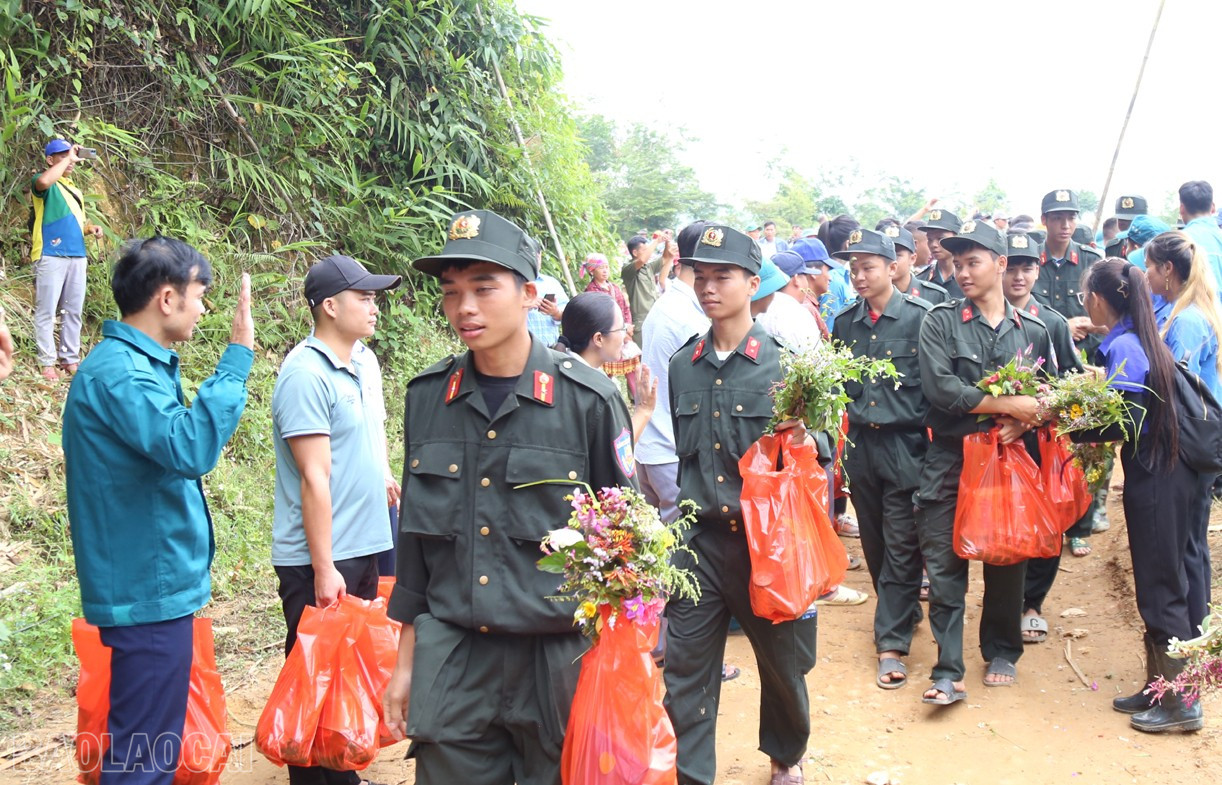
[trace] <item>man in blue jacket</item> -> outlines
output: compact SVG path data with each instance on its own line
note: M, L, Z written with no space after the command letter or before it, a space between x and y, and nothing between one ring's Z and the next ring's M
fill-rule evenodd
M101 763L100 784L170 785L177 769L187 703L193 646L193 614L210 600L210 567L216 546L201 480L215 465L237 426L246 402L246 379L254 357L249 276L244 275L229 344L212 376L202 383L190 407L186 406L173 344L188 340L204 311L203 296L212 280L209 262L191 246L170 238L157 237L128 244L114 269L111 288L122 319L103 323L103 341L81 362L65 404L62 443L65 456L68 511L84 617L100 628L102 643L112 649L108 726L109 746Z

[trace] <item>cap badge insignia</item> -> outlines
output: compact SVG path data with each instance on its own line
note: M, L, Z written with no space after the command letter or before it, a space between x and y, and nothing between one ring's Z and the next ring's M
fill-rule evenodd
M855 245L861 243L863 234L861 230L853 230L849 236L848 241L849 245Z
M1133 198L1129 197L1124 197L1121 201L1121 209L1132 209L1134 206L1134 202Z
M962 235L969 234L975 231L977 225L976 221L969 220L961 225L959 233Z
M701 237L700 243L706 245L713 247L722 247L724 239L724 231L716 227L707 228Z
M1060 190L1055 193L1055 198L1054 196L1056 202L1070 202L1070 195L1068 191L1064 190Z
M1019 235L1011 238L1011 247L1018 249L1029 249L1029 238L1025 235Z
M900 237L899 228L892 225L888 225L884 230L884 234L889 237L894 238Z
M942 219L942 214L940 210L933 210L928 213L928 217L930 221L938 221Z
M479 235L480 217L473 215L461 215L456 218L451 225L449 231L448 236L450 240L469 239L474 239Z

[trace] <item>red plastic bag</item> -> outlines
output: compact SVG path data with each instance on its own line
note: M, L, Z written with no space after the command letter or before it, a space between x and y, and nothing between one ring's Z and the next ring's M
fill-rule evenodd
M339 602L326 608L306 607L299 623L297 642L289 656L260 719L256 732L256 747L276 765L324 766L334 770L362 770L372 763L381 747L395 743L383 721L381 699L397 659L400 625L386 617L384 599L368 601L346 594Z
M1040 469L1041 479L1048 501L1058 515L1062 533L1067 530L1085 514L1092 500L1082 469L1073 462L1067 436L1057 437L1049 425L1038 429L1039 446L1041 462Z
M1040 479L1040 472L1021 441L1001 445L998 430L972 434L964 438L964 464L960 479L953 537L954 552L961 557L1000 566L1013 564L1032 558L1049 558L1060 553L1062 534L1059 517L1046 498Z
M174 779L175 785L216 785L232 751L231 737L226 728L226 708L222 684L216 667L211 619L197 617L193 623L193 653L188 698L180 758ZM79 782L91 785L98 782L103 754L105 750L111 674L111 649L102 644L99 630L82 619L74 619L72 629L73 644L81 663L77 692L78 712L78 728L76 743Z
M743 483L741 499L745 531L751 556L751 581L749 592L753 612L758 616L779 622L797 619L808 610L816 598L842 581L849 561L843 545L832 528L826 507L827 476L818 461L817 449L812 445L793 445L789 434L763 435L738 461ZM779 456L783 467L777 470Z
M611 611L610 606L601 606L603 626L598 642L584 656L563 744L561 768L563 785L672 785L677 782L676 764L677 743L672 724L662 702L663 689L661 675L650 654L658 638L658 622L638 624L620 615L612 627L608 622Z

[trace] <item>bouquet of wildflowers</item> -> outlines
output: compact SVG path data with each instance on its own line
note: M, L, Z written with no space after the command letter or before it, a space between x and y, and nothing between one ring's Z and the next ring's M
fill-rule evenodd
M850 348L839 341L820 342L801 354L782 354L783 378L771 390L774 400L774 415L767 430L772 433L776 425L788 420L800 419L809 431L839 430L849 399L844 388L845 381L861 382L881 378L893 379L898 389L900 374L891 361L854 356Z
M1201 693L1207 689L1222 690L1222 607L1211 605L1211 612L1200 625L1201 636L1187 641L1172 639L1168 647L1168 654L1172 657L1189 661L1183 671L1172 682L1160 677L1150 688L1150 694L1158 700L1169 692L1182 696L1186 705L1190 707L1201 697Z
M1129 405L1119 391L1110 385L1115 376L1123 371L1123 363L1109 378L1092 373L1075 373L1050 380L1038 397L1042 418L1055 421L1055 433L1060 436L1076 432L1104 429L1124 423L1129 416ZM1077 443L1070 446L1075 463L1082 469L1091 492L1097 491L1106 480L1107 461L1115 450L1111 443Z
M699 588L689 571L671 565L672 553L683 548L682 533L693 521L694 503L684 502L685 515L670 525L662 522L656 509L639 493L629 488L607 487L594 492L587 487L585 491L576 488L570 497L573 511L566 527L550 531L540 545L546 555L537 562L540 570L564 575L557 600L577 599L579 603L573 619L583 633L596 642L604 624L600 608L609 608L609 625L621 617L645 625L655 625L670 595L698 599Z
M1033 349L1031 344L1023 350L1018 352L1012 360L977 382L976 387L994 396L1035 395L1046 393L1049 389L1045 379L1041 373L1044 358L1040 357L1033 363L1029 362L1029 356Z

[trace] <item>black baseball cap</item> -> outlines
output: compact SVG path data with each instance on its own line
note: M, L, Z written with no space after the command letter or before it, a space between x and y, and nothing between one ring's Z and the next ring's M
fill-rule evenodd
M1115 214L1117 218L1124 219L1131 219L1139 215L1143 215L1148 213L1148 205L1146 199L1139 195L1123 195L1117 198L1115 205Z
M1080 212L1079 201L1077 195L1074 191L1066 189L1060 189L1047 193L1043 198L1041 204L1041 215L1053 212Z
M1013 232L1006 235L1006 245L1007 249L1005 254L1009 260L1025 263L1029 260L1038 264L1040 257L1040 243L1024 232Z
M953 254L957 254L966 251L973 245L979 245L1002 256L1007 254L1007 243L1005 237L988 221L977 221L973 220L962 223L956 236L944 238L941 242L942 246Z
M958 232L959 228L962 224L959 218L949 211L942 209L933 209L926 213L924 230L935 229L939 229L952 232Z
M702 263L711 264L730 264L739 266L757 275L761 272L762 256L758 244L746 234L728 226L709 223L704 229L690 257L680 258L680 262L686 264Z
M910 231L902 227L893 225L889 225L881 231L886 237L890 238L896 247L903 247L912 253L916 253L915 242L913 235Z
M539 275L539 244L512 222L489 210L476 210L457 213L450 221L446 243L439 254L417 259L413 262L413 268L438 278L442 269L450 263L464 261L489 262L506 268L521 275L528 281L534 281Z
M309 307L313 308L326 299L347 290L372 291L379 291L397 288L402 282L402 276L373 274L351 257L340 255L331 255L320 260L310 267L305 278L304 291Z
M850 262L857 255L877 255L883 257L889 261L896 261L895 244L891 238L882 233L866 229L852 230L848 238L848 244L845 250L832 254L837 258Z

